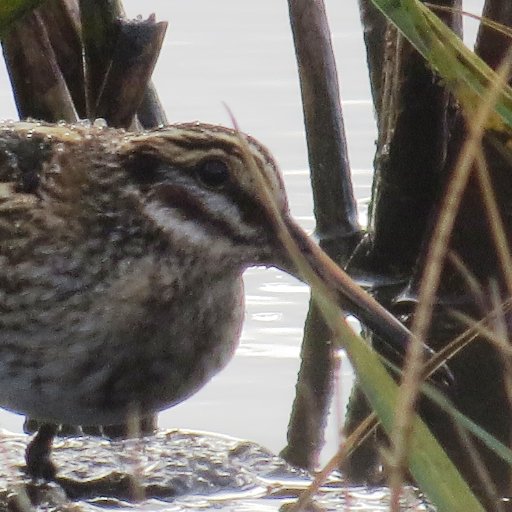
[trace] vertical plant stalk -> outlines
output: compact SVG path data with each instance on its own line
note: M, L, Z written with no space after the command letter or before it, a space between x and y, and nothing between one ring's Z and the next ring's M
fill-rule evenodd
M353 192L336 67L325 8L323 0L289 0L289 12L299 72L316 222L316 234L323 249L338 261L344 261L359 240L361 231L357 218L357 208ZM281 455L295 465L311 469L316 466L319 454L324 442L323 434L332 393L334 362L329 333L315 303L311 300L305 326L301 357L301 366L296 387L296 393L288 428L288 443Z
M110 126L129 128L141 104L146 91L161 48L167 27L167 23L163 22L156 23L154 15L144 22L139 21L118 20L119 29L114 51L93 113L94 117L101 117L107 119Z
M78 117L71 95L59 65L44 22L39 12L34 12L27 15L12 28L6 37L2 40L3 51L11 81L18 111L20 118L32 117L39 119L55 122L61 120L72 122L76 121Z
M160 101L156 90L153 84L150 82L144 93L141 103L137 112L138 119L143 128L147 129L168 124L168 120L164 109Z
M372 96L377 122L379 124L381 108L381 101L383 85L383 68L385 56L385 36L388 24L386 19L370 0L359 0L359 7L364 38L366 49L367 60Z
M376 272L409 275L417 259L433 205L436 201L447 149L448 133L447 110L449 95L424 60L394 28L390 28L387 34L379 129L379 139L375 162L375 172L370 221L371 235L371 265ZM456 16L446 15L446 21L452 25Z
M79 0L80 17L82 24L82 38L84 50L86 77L86 88L87 116L90 120L95 117L94 113L97 103L112 57L118 35L119 26L115 21L124 17L124 10L119 0Z
M353 191L336 67L332 46L329 27L323 0L289 0L289 10L299 72L313 194L315 202L316 236L326 246L337 241L345 242L347 238L359 236L360 228L357 217L357 207Z
M37 10L43 22L60 71L69 91L79 118L86 118L84 80L84 71L80 30L80 23L77 0L46 0L43 8Z
M483 23L480 25L475 46L475 51L491 68L496 69L503 61L508 49L512 43L510 37L502 33ZM512 26L512 3L507 0L485 0L482 16L508 27Z
M149 128L168 123L166 116L149 76L155 63L166 27L165 23L155 23L153 18L135 28L136 23L129 29L124 18L124 10L120 0L79 0L85 58L86 80L87 118L94 119L102 114L107 120L112 117L111 124L118 126L129 126L130 111L137 105L143 128ZM109 102L113 101L118 106L121 102L120 91L123 95L123 112L113 112ZM131 52L133 45L138 52L137 59ZM139 75L127 73L126 65Z

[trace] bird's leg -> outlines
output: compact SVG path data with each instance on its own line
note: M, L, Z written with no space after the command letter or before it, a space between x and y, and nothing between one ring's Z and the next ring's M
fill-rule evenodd
M124 424L104 426L102 428L103 435L111 439L128 439L134 437L152 435L158 430L156 415L149 415L134 419L136 419L135 429L132 421Z
M56 469L50 458L53 440L58 431L58 425L43 423L39 428L37 433L28 445L25 453L26 467L26 473L33 478L41 478L45 480L50 481L54 479L56 474Z

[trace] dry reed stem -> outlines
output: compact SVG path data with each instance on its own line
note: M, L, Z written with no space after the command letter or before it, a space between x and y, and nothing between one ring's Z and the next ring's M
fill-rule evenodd
M476 322L475 319L459 311L454 310L450 312L451 316L463 324L476 331L476 336L483 337L497 347L503 342L499 336L493 329L486 326L480 322ZM507 357L512 357L512 347L508 346L502 346L501 349L502 353Z
M512 29L509 27L500 23L496 22L489 18L484 16L481 16L459 8L439 5L426 2L425 1L424 5L434 11L447 12L455 14L459 14L468 18L473 19L477 21L482 25L486 26L504 35L512 38Z
M505 228L498 206L496 198L491 181L489 171L487 167L482 149L478 148L476 155L476 174L479 184L487 217L489 222L491 234L494 242L498 257L504 276L509 296L512 296L512 254L509 249Z
M488 304L483 290L481 284L476 277L470 270L459 256L455 252L451 251L448 254L448 258L450 262L463 278L469 292L473 297L474 300L478 305L484 315L488 308Z
M437 354L426 363L424 369L425 371L424 378L432 374L442 364L455 356L458 352L466 347L469 343L473 341L485 331L485 324L496 317L494 316L502 312L507 312L512 310L512 298L501 304L498 308L491 311L483 318L479 322L459 312L453 311L451 314L457 317L462 318L468 327L468 329L455 338L448 344L436 353Z
M127 417L127 432L128 438L126 446L129 457L129 469L128 473L133 501L141 503L145 500L145 491L143 483L143 476L144 472L141 454L143 450L143 446L141 442L142 432L142 418L140 412L140 405L134 402L131 406L131 410Z
M504 382L505 391L509 403L509 407L512 407L512 362L511 347L509 341L507 325L502 311L501 314L497 315L492 325L492 329L495 333L497 342L495 344L502 357L503 364ZM494 280L491 284L491 299L493 305L498 304L500 301L498 285Z
M301 493L296 502L287 508L287 512L306 512L311 501L314 496L320 489L334 470L338 469L343 460L354 450L357 444L365 440L371 433L378 424L378 421L375 414L372 413L360 423L356 429L350 434L335 454L320 471L316 473L313 480L306 490Z
M452 422L465 448L482 484L483 488L487 495L489 503L488 506L492 506L492 509L487 512L506 512L503 506L500 502L498 492L488 471L480 456L478 451L468 433L454 418Z
M470 118L468 138L463 147L449 181L441 205L439 219L435 226L428 251L419 291L419 301L415 312L411 329L413 336L407 353L402 382L398 399L395 429L392 435L393 459L390 469L391 504L392 510L398 512L402 484L406 466L408 450L416 403L421 387L423 367L423 354L422 345L426 340L432 316L437 290L440 282L441 274L457 212L475 160L479 152L487 121L492 114L500 93L506 85L510 73L512 50L508 50L505 60L498 69L496 82L491 85L485 98L472 112L467 112Z

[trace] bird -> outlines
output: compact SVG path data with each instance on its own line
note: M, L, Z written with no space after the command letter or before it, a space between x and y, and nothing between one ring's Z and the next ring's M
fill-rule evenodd
M326 281L335 280L332 269L319 263L318 248L291 219L282 176L272 155L259 141L232 128L197 122L168 125L144 132L128 132L94 123L52 124L33 121L0 122L0 407L41 420L41 428L26 449L26 470L34 478L54 479L56 470L50 457L55 424L84 425L124 424L131 415L148 415L177 404L195 393L231 360L239 341L244 315L243 271L253 265L272 266L301 277L276 234L276 229L247 165L247 153L258 169L278 210L300 247ZM347 308L383 334L398 351L403 351L410 331L347 277L337 285Z

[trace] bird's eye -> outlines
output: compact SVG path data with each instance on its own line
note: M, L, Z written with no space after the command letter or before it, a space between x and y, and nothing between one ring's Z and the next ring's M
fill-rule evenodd
M229 170L227 164L220 160L206 160L199 165L196 170L198 179L206 186L210 188L221 188L229 181Z

